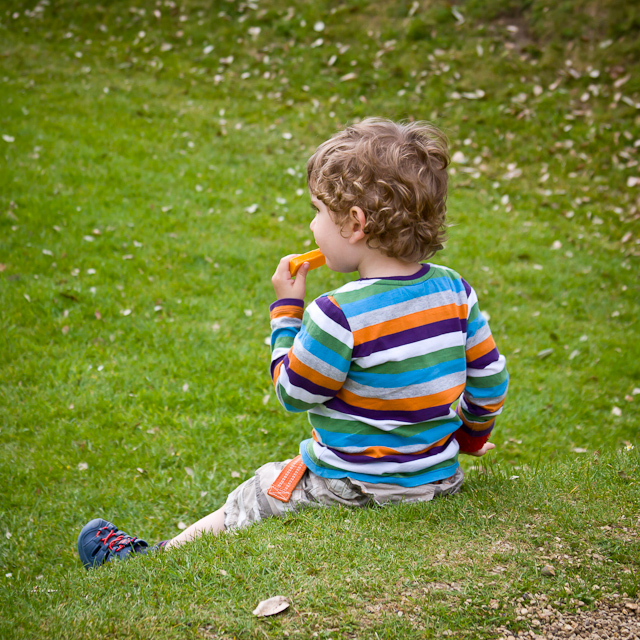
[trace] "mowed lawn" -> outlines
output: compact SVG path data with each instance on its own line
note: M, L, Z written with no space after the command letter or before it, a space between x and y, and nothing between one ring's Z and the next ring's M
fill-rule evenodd
M363 638L449 637L492 638L544 630L559 614L597 616L604 603L635 604L640 570L638 463L640 416L639 264L640 250L640 140L639 11L635 3L470 1L453 6L443 2L231 2L5 1L0 10L0 636L8 638L219 638L306 637ZM274 299L270 278L281 256L314 247L304 165L316 146L345 124L367 116L431 120L448 134L452 156L449 242L434 261L455 268L475 287L511 376L510 393L492 438L498 448L484 459L462 458L469 482L459 497L430 504L357 511L342 509L309 512L87 574L74 549L78 531L98 515L155 544L220 506L229 492L264 462L292 457L310 430L305 415L286 414L274 397L268 372L269 305ZM353 278L320 268L309 276L308 300ZM259 601L276 594L291 598L289 611L260 621L251 613ZM551 622L530 612L543 605L555 613Z

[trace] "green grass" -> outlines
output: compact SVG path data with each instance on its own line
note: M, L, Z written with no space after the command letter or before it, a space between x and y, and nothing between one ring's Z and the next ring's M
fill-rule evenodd
M0 14L0 143L0 632L3 637L280 637L284 631L304 637L437 637L447 628L457 637L495 637L497 627L526 628L509 603L525 592L545 594L560 607L593 606L599 589L637 597L638 474L639 418L638 266L640 229L638 173L640 80L637 29L640 14L634 3L473 1L458 6L463 25L447 5L357 1L291 4L265 0L254 6L223 2L79 4L52 0L40 10L4 1ZM87 520L100 514L153 542L219 507L229 492L263 462L291 457L309 430L304 416L286 415L270 392L267 307L274 297L269 278L282 254L303 250L311 237L303 167L315 147L343 124L369 115L433 120L449 134L452 154L458 152L449 199L450 241L436 260L461 272L477 290L511 374L511 392L494 434L497 450L479 469L465 459L470 481L460 497L427 505L359 511L315 511L89 574L81 570L75 551L76 534ZM256 621L250 613L260 599L281 593L292 598L293 609L275 619ZM309 299L346 281L344 276L319 269L310 276ZM556 577L539 575L547 562L556 566ZM456 590L432 589L432 583L456 584Z

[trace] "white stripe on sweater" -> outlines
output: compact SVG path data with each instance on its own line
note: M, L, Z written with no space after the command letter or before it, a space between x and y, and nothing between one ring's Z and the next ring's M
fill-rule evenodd
M460 385L464 385L466 380L466 375L464 370L460 372L453 373L420 383L398 387L377 387L361 385L351 379L347 378L343 388L361 397L372 398L377 398L385 400L397 400L413 398L417 398L446 391Z
M309 414L315 414L320 416L337 420L344 420L364 423L377 428L385 432L391 432L398 427L417 424L412 421L404 421L387 419L385 420L378 420L361 416L353 416L333 410L324 405L319 405L309 410ZM436 418L434 420L458 421L456 410L450 409L447 415ZM429 421L426 421L424 429L429 430Z
M314 300L307 308L307 314L316 326L320 329L345 345L349 349L353 349L353 336L352 332L344 328L324 313Z
M369 368L389 362L402 362L410 358L426 355L434 354L441 350L457 346L464 347L463 336L460 332L455 331L450 333L445 334L375 352L368 356L354 358L353 362L363 368Z
M374 475L405 473L410 473L425 470L441 462L454 458L460 449L457 442L454 438L444 451L429 457L417 459L413 461L399 463L391 462L351 463L335 455L332 451L316 442L312 443L315 456L323 463L343 470Z
M278 385L292 398L308 405L314 405L322 403L331 398L332 396L313 394L302 388L292 384L288 377L288 372L284 366L280 368L280 375L278 379Z

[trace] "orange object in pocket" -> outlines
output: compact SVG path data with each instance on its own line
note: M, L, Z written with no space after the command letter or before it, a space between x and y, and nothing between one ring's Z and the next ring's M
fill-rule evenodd
M301 455L298 455L285 466L267 492L268 495L282 502L289 502L293 491L301 479L307 469L306 465L303 463Z
M290 260L289 265L290 272L292 276L295 276L300 267L306 262L309 262L310 266L310 270L315 269L324 265L325 265L326 261L325 257L319 249L318 249L302 254Z

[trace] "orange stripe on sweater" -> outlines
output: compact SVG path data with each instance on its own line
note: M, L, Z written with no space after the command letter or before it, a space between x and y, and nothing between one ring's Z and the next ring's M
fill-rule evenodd
M270 313L271 320L282 317L293 317L297 318L302 319L304 311L301 307L293 305L285 305L274 308Z
M419 451L413 452L410 454L405 454L394 449L386 447L378 446L370 447L359 453L353 455L366 455L373 458L379 458L390 455L419 455L425 453L434 447L440 446L444 444L450 436L446 436L439 441Z
M469 429L477 431L483 431L492 427L495 421L495 417L485 422L472 422L467 419L462 413L463 412L458 412L458 416L460 417L462 421Z
M345 455L367 455L373 458L380 458L389 455L405 455L400 452L391 448L379 446L370 447L360 453L354 454L350 454L346 453ZM447 435L440 440L420 451L414 452L414 455L418 455L424 453L437 446L443 445L450 436ZM314 428L312 434L313 439L320 444L320 439Z
M504 402L504 400L502 400L494 404L490 405L481 404L482 408L488 410L486 411L494 412L498 410L503 406ZM474 404L478 404L477 400Z
M344 381L338 381L322 374L306 365L297 358L291 349L289 353L289 368L295 373L317 385L336 391L342 387Z
M497 347L491 334L484 341L473 347L469 348L466 352L466 361L471 362L485 355Z
M440 406L453 403L461 394L464 389L465 384L460 384L450 389L434 394L414 398L394 399L384 399L361 397L343 388L338 392L337 397L353 407L381 411L415 411L436 406Z
M369 326L354 332L354 340L356 345L362 344L377 338L432 323L453 318L465 319L467 314L467 305L458 305L450 304L431 309L425 310L402 316L398 318L390 320Z
M280 373L281 368L283 363L282 359L276 366L274 370L273 377L274 386L276 384L278 379L279 379Z

